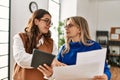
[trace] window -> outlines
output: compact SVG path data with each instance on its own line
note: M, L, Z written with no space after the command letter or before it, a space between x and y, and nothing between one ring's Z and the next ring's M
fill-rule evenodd
M52 38L54 39L57 46L59 45L57 45L58 43L58 33L57 29L60 17L60 5L59 0L49 0L49 11L52 16L52 19L53 25L50 30L51 30L52 34Z
M9 80L9 69L10 71L9 67L10 69L9 63L10 59L9 61L9 31L10 33L9 28L9 2L11 1L7 0L0 0L0 12L1 10L0 15L0 38L1 36L0 43L0 80Z

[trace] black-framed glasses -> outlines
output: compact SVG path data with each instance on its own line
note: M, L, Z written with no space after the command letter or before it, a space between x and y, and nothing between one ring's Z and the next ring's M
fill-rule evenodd
M48 25L53 25L53 24L50 19L39 19L45 22L47 26Z
M65 25L64 28L70 28L74 26L73 24L67 24L69 25Z

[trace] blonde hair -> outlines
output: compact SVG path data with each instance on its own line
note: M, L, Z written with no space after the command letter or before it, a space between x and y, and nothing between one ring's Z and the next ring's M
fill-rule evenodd
M89 46L92 44L86 42L89 40L91 40L90 34L89 31L89 27L87 22L86 19L80 16L73 16L75 17L70 17L65 20L65 25L67 21L71 19L74 23L75 23L76 27L80 28L81 32L80 34L81 36L81 40L80 40L84 45ZM71 40L66 37L65 38L65 48L62 52L62 54L64 54L68 52L69 52L70 48L69 44Z

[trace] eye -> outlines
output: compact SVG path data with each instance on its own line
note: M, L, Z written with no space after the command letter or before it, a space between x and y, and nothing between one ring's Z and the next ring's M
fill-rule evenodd
M52 23L50 19L39 19L45 22L47 26L48 25L52 25Z
M69 24L64 27L65 28L70 28L74 26L73 24Z
M51 20L48 19L44 20L46 23L51 22L49 21Z
M73 25L71 24L67 25L71 28Z

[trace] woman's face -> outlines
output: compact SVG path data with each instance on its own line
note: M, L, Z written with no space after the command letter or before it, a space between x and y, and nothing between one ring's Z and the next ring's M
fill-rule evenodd
M39 30L42 34L47 33L48 33L49 29L51 25L51 16L47 14L45 14L42 18L38 20L39 19L35 19L35 24L38 26Z
M70 18L66 23L65 29L65 33L68 38L73 38L80 37L80 30Z

